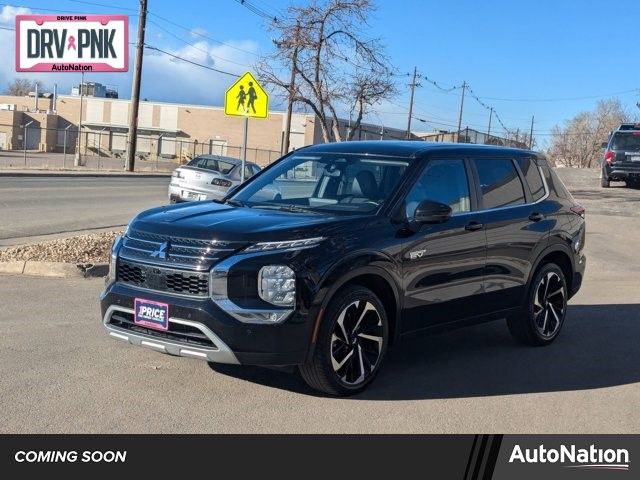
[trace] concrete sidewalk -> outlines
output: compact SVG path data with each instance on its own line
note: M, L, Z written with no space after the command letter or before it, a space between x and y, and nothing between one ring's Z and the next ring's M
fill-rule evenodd
M117 178L134 177L141 178L170 177L172 172L133 172L94 170L61 170L39 169L0 169L0 177L40 177L44 176L67 177L108 177Z

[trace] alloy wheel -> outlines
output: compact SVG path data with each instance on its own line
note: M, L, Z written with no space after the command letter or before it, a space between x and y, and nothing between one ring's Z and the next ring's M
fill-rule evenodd
M565 314L565 301L566 295L564 283L558 274L554 272L548 272L540 281L535 292L533 302L533 313L535 326L541 336L548 339L552 337L556 334L560 327Z
M352 386L360 384L366 380L373 372L378 364L382 353L384 329L381 316L373 304L368 301L359 300L351 303L344 308L338 317L332 333L330 347L331 363L334 371L338 377L344 384Z

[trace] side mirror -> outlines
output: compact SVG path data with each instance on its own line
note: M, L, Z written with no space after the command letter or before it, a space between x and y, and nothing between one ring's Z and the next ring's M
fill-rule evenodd
M448 220L452 213L451 207L442 203L429 200L421 201L417 207L413 218L409 219L410 223L416 226L424 224L442 223Z
M602 142L601 147L601 148L606 149L608 145L608 142Z

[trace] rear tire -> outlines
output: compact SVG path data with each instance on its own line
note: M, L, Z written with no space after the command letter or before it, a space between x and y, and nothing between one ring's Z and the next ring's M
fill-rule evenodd
M373 380L377 374L387 349L389 332L388 322L384 307L376 295L370 290L364 287L353 285L342 289L331 300L322 319L314 350L310 359L298 368L302 377L310 387L323 393L336 396L347 396L362 392Z
M610 181L606 176L605 178L604 172L601 177L601 187L604 188L609 188L610 186Z
M567 308L568 290L566 280L563 272L558 265L550 262L541 266L534 276L528 290L526 302L522 312L507 319L507 324L510 332L517 341L526 345L539 346L548 345L556 339L560 332L565 320Z

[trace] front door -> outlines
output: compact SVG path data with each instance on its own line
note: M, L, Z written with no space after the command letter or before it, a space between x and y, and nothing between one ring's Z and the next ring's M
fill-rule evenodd
M475 299L480 299L483 292L483 277L486 253L486 238L484 227L474 211L474 201L466 163L463 159L430 159L405 201L407 219L413 218L417 204L426 199L450 205L453 215L444 223L423 225L419 231L407 236L403 254L404 307L403 331L416 330L472 316L478 307Z

